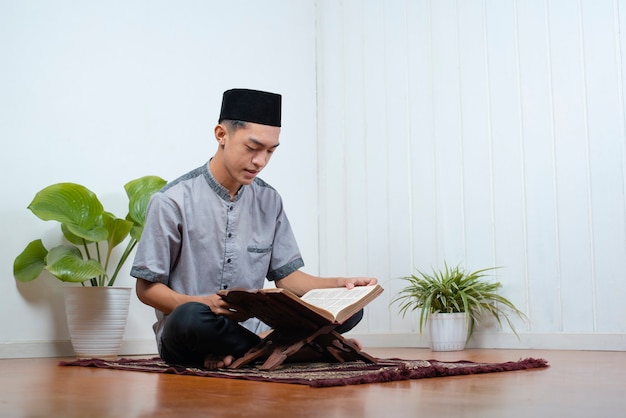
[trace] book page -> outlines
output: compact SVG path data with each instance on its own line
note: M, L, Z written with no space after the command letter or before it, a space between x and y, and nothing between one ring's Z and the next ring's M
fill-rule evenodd
M306 302L326 310L332 313L336 316L343 308L361 299L374 290L376 286L357 286L353 289L341 288L319 289L313 289L302 296L302 300Z

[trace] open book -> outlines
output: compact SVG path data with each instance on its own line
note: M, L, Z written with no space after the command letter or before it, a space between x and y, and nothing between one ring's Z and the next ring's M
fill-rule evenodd
M341 288L313 289L300 298L286 289L274 288L251 290L234 289L230 290L223 290L218 293L221 297L235 307L245 310L261 320L274 329L289 328L317 328L330 324L341 324L352 316L383 292L383 288L379 284L370 286L357 286L353 289Z

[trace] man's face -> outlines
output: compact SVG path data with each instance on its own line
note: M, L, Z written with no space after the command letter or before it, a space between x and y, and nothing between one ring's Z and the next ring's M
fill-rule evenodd
M279 140L280 128L271 126L252 123L247 123L245 128L232 129L226 133L223 144L224 159L225 167L231 178L235 182L244 185L250 184L258 174L268 163L273 153L279 145Z

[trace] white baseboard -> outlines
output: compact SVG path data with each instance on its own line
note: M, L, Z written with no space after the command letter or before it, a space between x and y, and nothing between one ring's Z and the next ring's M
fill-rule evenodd
M468 343L467 348L525 349L583 350L612 351L626 351L626 333L607 333L603 334L579 333L519 333L519 339L513 333L483 332L476 332ZM394 333L366 334L348 333L349 337L358 339L364 347L402 347L429 348L428 336L415 333Z
M468 344L467 348L526 349L582 350L605 351L626 351L626 334L620 333L593 334L587 333L519 333L519 340L513 333L483 332L476 332ZM74 353L70 341L38 341L34 342L4 343L0 344L0 359L19 358L73 357ZM346 336L358 339L364 347L375 347L428 348L428 336L415 333L391 333L367 334L347 333ZM155 340L123 340L120 355L156 355L157 351Z
M0 344L0 359L19 358L35 358L58 357L72 357L75 355L70 340L65 341L46 341L7 343ZM119 356L130 355L157 355L156 343L154 339L148 340L123 340Z

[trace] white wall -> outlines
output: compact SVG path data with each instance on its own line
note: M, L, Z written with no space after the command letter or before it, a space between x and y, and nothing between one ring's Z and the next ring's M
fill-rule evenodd
M315 83L315 7L313 1L268 0L264 1L194 1L116 0L80 2L0 0L0 168L4 182L0 210L2 290L0 294L0 357L71 355L62 299L61 283L48 276L26 284L16 283L12 273L14 259L29 241L44 235L44 243L52 245L59 237L57 224L41 222L26 208L37 191L50 184L66 180L83 184L98 194L106 209L124 217L127 211L123 185L129 180L151 173L170 180L206 162L216 148L211 132L218 118L222 91L234 87L250 87L283 93L283 123L281 147L262 177L281 191L310 272L318 267L317 250ZM155 352L152 328L154 313L134 298L123 349L128 353ZM118 284L133 285L131 277L123 277Z
M461 263L471 269L502 265L496 276L504 285L502 293L528 314L529 322L515 324L522 337L517 341L508 330L486 329L472 343L477 346L555 348L626 349L626 282L625 149L624 89L626 2L613 0L493 0L339 1L323 0L318 6L318 108L320 195L321 273L360 274L364 266L385 283L386 294L370 306L368 320L357 329L366 344L424 345L416 333L415 318L401 318L390 301L403 283L395 278L448 263Z
M4 276L0 301L0 357L70 354L59 282L46 278L20 285L12 277L12 261L26 243L44 233L49 243L57 238L56 226L42 223L25 208L36 191L55 181L77 181L97 192L109 210L125 215L123 183L147 173L170 179L206 161L215 148L210 133L218 114L221 91L237 86L274 90L285 94L282 147L262 177L281 190L310 272L326 275L376 275L387 290L367 311L367 319L353 333L367 345L423 346L412 317L401 318L389 302L402 284L396 278L449 261L475 268L498 265L504 294L529 315L529 323L516 323L521 339L492 327L481 331L472 342L474 346L599 349L626 349L626 316L624 274L626 261L624 75L624 38L619 29L626 26L626 4L619 0L486 0L472 1L450 0L188 1L85 2L0 0L0 165L5 181L0 220L5 237L0 244L0 266ZM151 311L134 299L124 347L126 353L153 352Z

